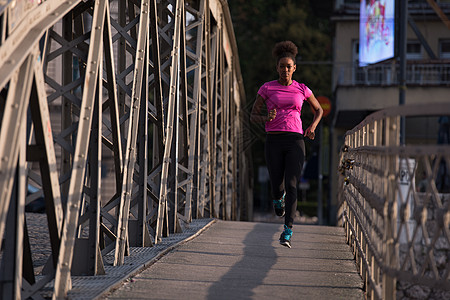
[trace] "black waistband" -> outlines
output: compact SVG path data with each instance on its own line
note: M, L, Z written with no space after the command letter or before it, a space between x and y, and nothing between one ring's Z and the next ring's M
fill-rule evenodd
M281 133L268 133L266 134L266 138L272 140L290 139L299 140L303 140L304 138L302 134L295 132L283 132Z

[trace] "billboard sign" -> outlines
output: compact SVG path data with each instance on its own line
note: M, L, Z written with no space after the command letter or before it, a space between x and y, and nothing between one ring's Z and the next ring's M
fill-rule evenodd
M382 61L388 59L393 58L395 54L395 0L360 0L360 29L359 52L359 66L364 66Z

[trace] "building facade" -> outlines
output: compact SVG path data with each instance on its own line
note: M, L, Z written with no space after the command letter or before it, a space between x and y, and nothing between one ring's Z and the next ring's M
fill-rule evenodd
M372 112L390 107L399 105L399 59L395 58L363 67L359 67L359 22L360 0L335 0L334 5L334 10L332 18L335 30L334 36L333 73L332 87L334 94L335 113L331 131L330 143L331 147L330 162L330 176L337 176L338 154L346 131L354 127ZM446 21L446 16L450 16L450 1L409 0L408 5L409 14L408 19L406 55L407 63L405 104L432 103L450 103L450 22ZM406 121L406 142L436 143L439 126L438 118L429 117ZM330 180L330 190L328 202L330 216L336 215L337 197L337 180ZM431 2L437 5L437 9L432 7ZM332 216L329 221L333 223Z

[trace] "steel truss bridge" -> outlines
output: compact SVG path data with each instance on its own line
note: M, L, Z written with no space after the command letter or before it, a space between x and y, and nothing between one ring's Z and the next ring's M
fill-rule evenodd
M131 247L150 247L172 233L179 232L194 218L248 219L251 202L249 156L242 144L244 91L238 61L237 49L227 2L223 0L65 0L42 1L0 1L0 231L2 254L0 286L2 299L40 298L39 291L51 281L54 285L52 298L63 299L71 288L71 274L99 275L104 273L104 255L114 251L114 266L121 266ZM35 275L24 206L44 194L51 253L40 277Z

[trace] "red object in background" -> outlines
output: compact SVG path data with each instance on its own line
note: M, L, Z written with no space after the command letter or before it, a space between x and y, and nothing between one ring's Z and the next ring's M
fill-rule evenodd
M331 102L328 97L322 96L318 96L316 97L321 106L323 110L323 117L325 117L329 115L331 111Z

